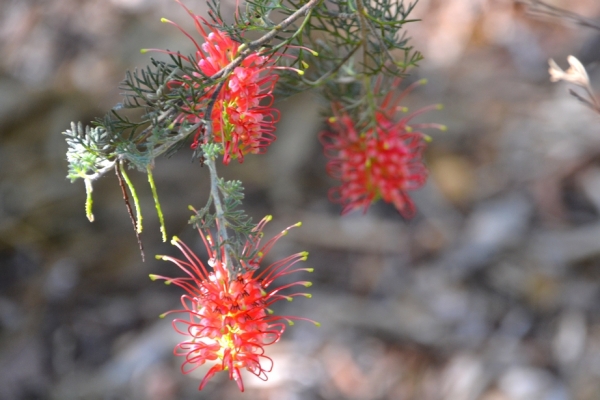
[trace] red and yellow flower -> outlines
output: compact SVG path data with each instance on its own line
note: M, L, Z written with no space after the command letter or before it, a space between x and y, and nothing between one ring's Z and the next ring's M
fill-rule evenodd
M426 135L418 130L422 128L431 128L446 129L439 124L409 124L412 118L429 110L439 108L437 105L421 109L403 118L396 119L397 112L407 110L397 104L414 86L413 84L395 99L391 92L385 97L380 107L375 113L373 125L360 129L350 115L335 104L333 110L334 116L329 119L330 130L321 133L320 138L326 155L329 159L326 167L329 175L341 182L340 186L332 188L329 193L330 200L343 206L342 215L361 207L365 212L371 204L379 199L393 204L404 217L411 218L415 212L415 206L407 192L419 188L426 182L428 171L423 160Z
M185 375L207 362L214 363L199 385L200 391L213 375L221 371L228 371L230 379L235 380L242 392L244 388L240 370L246 369L264 381L274 365L272 359L265 355L265 347L278 341L285 330L287 321L291 326L294 320L307 320L299 317L273 315L269 307L274 303L283 299L291 301L296 296L312 297L306 293L280 294L283 290L297 286L309 287L311 283L307 281L299 281L272 288L274 281L279 277L302 271L312 272L311 268L293 268L296 263L307 259L308 253L302 252L277 261L261 270L260 263L278 239L287 233L291 226L261 246L262 228L272 218L268 215L257 225L251 238L246 243L239 260L241 267L234 273L222 246L217 250L209 231L198 230L209 253L208 269L182 241L175 236L171 242L180 249L184 256L183 260L167 256L157 256L157 258L173 262L185 273L185 277L173 278L151 274L153 280L160 279L183 288L186 292L181 298L183 309L171 311L164 314L179 313L185 314L185 318L173 319L174 329L187 338L174 349L174 355L186 357L181 369Z
M181 87L198 89L199 93L187 102L192 105L183 107L184 112L175 119L176 124L187 121L191 126L208 118L212 123L212 136L206 135L204 127L198 129L191 147L195 150L201 143L214 142L223 144L223 163L228 164L232 158L243 163L244 155L264 153L266 149L275 139L275 125L279 118L279 111L273 107L273 90L278 78L273 59L256 52L250 54L228 75L216 96L209 119L204 113L214 95L216 84L203 90L192 78L171 80L169 88ZM210 26L202 17L196 15L178 0L175 0L182 5L193 19L197 30L204 40L201 45L188 33L175 23L164 18L163 21L174 25L184 33L196 46L195 60L174 52L151 49L175 55L191 63L195 62L201 73L194 73L194 79L203 79L214 76L233 61L239 54L242 44L233 40L228 34Z

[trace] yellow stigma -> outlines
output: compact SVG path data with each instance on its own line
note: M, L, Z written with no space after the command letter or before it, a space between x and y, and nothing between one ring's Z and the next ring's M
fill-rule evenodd
M159 278L158 277L158 276L154 274L149 274L150 279L153 281L154 281Z
M164 314L161 314L160 313L159 318L163 319L161 318L166 318L164 317L168 314L166 313L162 313Z
M333 116L331 117L329 117L328 122L331 123L335 123L337 120L337 118Z
M149 50L147 49L140 49L140 53L143 54L147 53Z
M170 243L173 245L176 245L177 242L181 240L176 236L173 236L173 237Z
M304 69L308 69L309 68L309 64L302 60L301 63Z
M267 222L272 220L273 219L272 215L268 215L264 217L265 221L267 221Z
M312 50L309 49L309 50L313 56L318 57L319 55L320 54L316 51Z
M305 282L303 285L306 287L310 287L312 286L312 282Z
M296 227L298 227L302 226L302 222L300 221L295 224L293 225Z
M165 257L167 256L161 255L155 255L155 258L158 260L165 260Z
M319 327L322 325L318 322L315 321L313 322L315 326Z
M444 105L442 104L437 104L436 107L437 110L442 110L444 109Z
M412 132L413 130L413 128L409 126L406 126L406 132Z
M300 70L297 70L297 73L301 76L305 75L304 74L304 71Z
M424 79L419 80L419 84L424 85L428 83L428 80L426 78L422 78Z
M163 17L164 18L162 18L159 20L163 23L170 23L171 21Z
M447 131L447 129L448 129L446 125L441 125L439 129L442 131Z
M314 272L314 268L307 268L306 271L310 273Z

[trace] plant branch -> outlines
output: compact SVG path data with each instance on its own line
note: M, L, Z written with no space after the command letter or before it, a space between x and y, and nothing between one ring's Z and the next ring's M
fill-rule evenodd
M241 45L238 50L239 55L221 70L210 77L211 80L215 80L228 75L249 55L257 49L266 44L276 37L279 32L286 28L318 5L323 0L311 0L277 25L270 31L257 40Z
M372 114L375 114L376 106L373 99L373 95L371 89L371 81L370 76L366 73L367 69L368 53L368 32L367 32L369 23L365 16L366 12L364 5L363 0L356 0L356 12L358 13L361 30L361 35L363 50L363 61L364 75L363 79L364 89L367 101L367 105Z
M363 19L364 22L369 29L371 33L377 40L380 46L384 52L387 57L396 68L399 68L396 61L386 45L382 37L378 34L369 18L369 14L364 9L364 14L367 18ZM362 0L357 0L360 1Z
M550 5L543 1L539 0L516 0L516 3L524 5L528 7L529 11L533 14L543 15L561 18L568 20L582 26L595 29L600 31L600 24L590 19L584 17L580 15L564 9Z
M232 277L234 273L234 266L230 259L231 250L228 237L226 222L223 205L220 197L218 177L215 164L216 158L214 154L208 154L205 161L205 165L207 165L209 169L211 186L210 193L211 198L215 207L218 235L218 239L215 244L217 253L219 252L222 244L224 252L223 256L225 261L225 266L229 271Z
M366 19L365 14L366 12L362 0L356 0L356 11L358 15L359 19L361 35L363 50L363 66L366 71L368 60L368 37L367 28L368 22Z
M137 240L141 256L143 262L145 261L145 257L144 253L143 246L140 236L140 224L136 220L134 216L125 185L125 182L120 169L123 166L119 163L115 163L115 173L118 179L119 183L127 210L129 216L133 225ZM139 206L137 203L135 207Z
M313 86L318 86L332 75L338 71L356 52L362 45L362 43L360 43L352 49L336 66L324 74L315 81L311 81L302 77L302 81L307 84Z

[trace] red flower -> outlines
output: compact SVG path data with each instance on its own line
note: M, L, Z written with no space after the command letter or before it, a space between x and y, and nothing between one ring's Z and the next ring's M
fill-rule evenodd
M210 115L213 131L212 137L206 137L204 129L200 128L197 132L192 145L193 150L201 143L213 142L222 143L224 147L223 163L228 164L232 158L242 162L245 154L265 153L266 149L275 139L275 124L279 118L279 111L272 108L273 98L272 92L278 77L275 71L276 67L270 58L256 52L249 55L226 79L218 94ZM195 61L176 53L167 51L157 50L179 56L189 62L196 62L201 73L194 73L195 78L203 79L202 74L211 77L231 63L238 54L241 44L231 39L226 33L209 26L204 19L194 14L178 0L175 0L182 5L194 20L198 32L204 38L204 43L200 46L193 37L176 24L163 18L163 21L175 25L196 45ZM192 107L184 108L185 112L176 118L175 123L187 121L193 125L204 119L204 112L215 91L215 86L201 92L197 98L189 98ZM198 83L193 83L191 79L170 81L169 86L199 87ZM208 26L208 33L203 25Z
M188 338L176 346L173 354L186 357L181 369L185 375L209 361L214 363L200 384L199 389L203 388L211 377L219 371L229 371L229 378L236 381L241 391L245 390L239 370L244 368L265 381L274 364L265 353L264 347L278 341L285 330L285 321L292 325L292 320L307 320L299 317L274 316L269 308L274 303L283 299L291 301L294 296L312 297L308 293L279 294L282 290L299 285L307 287L312 284L304 280L269 289L277 278L300 271L312 272L311 268L292 268L297 262L307 260L308 253L304 252L292 255L258 271L260 264L265 256L280 237L286 234L291 226L261 246L262 228L272 218L268 215L255 228L253 238L246 243L240 259L243 271L232 274L224 256L225 249L221 247L217 253L212 238L208 232L199 231L209 254L208 264L212 269L208 269L187 246L175 236L172 243L184 253L185 260L181 260L168 256L156 256L160 259L171 261L184 271L187 277L171 278L150 274L151 279L164 279L166 284L175 284L188 292L181 297L183 309L166 312L161 317L171 313L185 313L187 318L173 320L173 326L178 333Z
M341 185L330 190L329 197L332 202L343 204L343 215L361 206L365 213L370 204L380 199L393 204L404 217L409 218L415 214L415 206L406 192L420 188L426 181L428 172L423 160L423 153L427 136L415 129L430 127L445 129L442 125L434 124L408 124L413 117L438 106L427 107L398 120L393 119L397 110L405 110L397 104L415 85L412 85L393 100L391 91L384 99L380 108L375 114L375 126L360 130L347 112L340 110L340 106L334 106L334 116L329 119L331 130L321 133L320 137L326 156L330 159L326 167L329 175L341 181Z

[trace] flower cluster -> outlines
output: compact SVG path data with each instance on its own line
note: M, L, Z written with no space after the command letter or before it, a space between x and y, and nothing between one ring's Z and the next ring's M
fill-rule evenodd
M244 368L265 381L274 364L265 353L264 347L278 341L286 328L285 321L292 325L294 320L307 320L299 317L274 316L269 308L274 303L283 299L290 301L296 296L311 297L308 293L279 294L283 290L295 286L309 287L311 283L307 281L299 281L268 289L278 277L302 271L312 272L311 268L293 268L294 264L307 259L308 253L303 252L286 257L259 271L260 264L275 242L292 227L286 229L261 246L262 228L272 218L268 215L257 225L251 238L247 241L240 259L241 271L233 273L223 246L217 249L209 232L199 231L209 254L208 269L188 247L175 236L171 242L182 251L185 259L181 260L168 256L157 256L157 258L173 262L185 273L185 277L173 278L151 274L152 279L163 279L168 284L175 284L188 292L180 298L184 309L166 312L163 316L172 313L184 313L187 317L175 319L172 324L177 332L188 337L174 349L175 355L186 357L181 369L185 375L207 362L215 362L199 385L199 390L203 388L211 377L220 371L228 371L230 379L235 380L242 392L244 388L240 370Z
M209 120L212 122L212 137L207 136L203 127L199 128L192 144L192 149L196 149L200 143L214 142L224 144L223 164L227 165L231 159L237 159L241 164L245 154L263 153L275 138L275 125L279 118L279 112L272 107L273 99L272 92L277 81L276 67L270 58L256 52L248 55L225 79L221 86L215 85L200 92L198 98L189 98L190 107L184 107L185 112L176 117L175 123L187 122L193 125L206 119L204 112L218 89ZM194 73L194 78L213 77L235 59L243 45L231 39L227 34L212 27L202 18L196 15L177 0L194 20L198 32L204 38L204 43L200 46L193 37L176 24L168 20L163 20L178 27L196 46L195 61L179 55L188 62L196 62L201 73ZM198 88L198 84L191 79L170 81L170 88L178 86Z
M428 172L423 160L426 135L414 129L431 128L446 129L438 124L409 124L410 120L420 114L434 108L440 108L437 105L421 109L398 120L394 119L397 111L407 111L398 104L414 86L424 82L420 81L401 92L395 99L391 92L384 98L380 107L375 113L373 125L361 129L347 112L334 105L334 116L329 119L330 130L321 133L320 137L325 153L328 158L327 171L332 177L341 181L341 185L330 190L329 195L330 200L343 206L342 215L361 207L365 213L370 204L380 199L393 204L404 217L409 218L415 214L415 206L406 192L420 188L426 181Z

